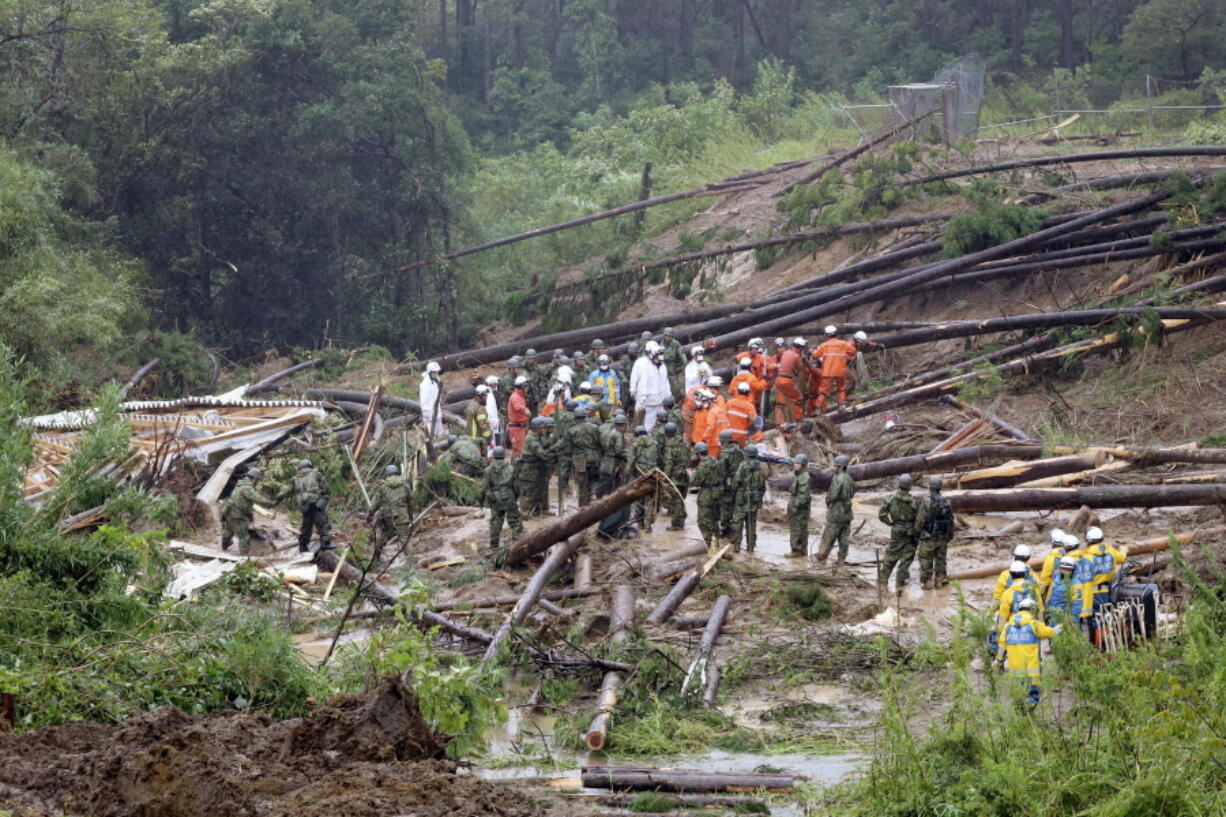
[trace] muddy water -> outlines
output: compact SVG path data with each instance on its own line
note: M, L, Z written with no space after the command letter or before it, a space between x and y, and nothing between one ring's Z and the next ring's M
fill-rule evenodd
M293 636L291 640L295 643L296 648L302 657L313 667L318 667L329 649L334 633L324 633L316 631ZM372 632L369 628L363 628L342 634L337 644L337 650L347 644L364 644L370 639Z

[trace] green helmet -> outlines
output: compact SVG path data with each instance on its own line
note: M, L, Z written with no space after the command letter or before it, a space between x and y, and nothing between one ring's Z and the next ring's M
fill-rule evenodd
M547 428L552 428L556 425L555 421L552 417L547 416L540 418L542 427Z
M667 409L675 406L674 398L670 395L666 395L662 400L663 407Z
M718 436L719 442L724 443L731 442L733 437L731 430L725 429L719 432Z
M298 466L299 469L305 469L313 467L312 462L308 459L303 459L299 461Z
M495 446L492 451L492 457L499 460L504 459L506 455L506 451L504 447L500 446Z
M400 468L395 464L388 464L385 469L385 475L390 476L395 476L400 474Z
M834 460L834 466L840 468L845 468L849 465L850 459L845 455L837 455Z
M803 466L807 466L809 462L809 457L805 454L801 453L792 458L792 462L795 464L799 464Z
M588 415L588 411L586 406L582 404L577 404L574 410L575 417L579 420L585 419Z
M898 481L898 485L899 489L906 491L911 489L913 485L913 479L911 475L907 474L903 474Z
M666 436L676 436L678 430L676 424L671 422L669 422L664 424L664 432Z
M746 447L746 455L750 458L756 459L759 453L758 446L754 444L751 444Z
M565 409L573 412L579 407L579 403L573 399L568 399L565 403Z
M928 481L930 489L933 491L940 491L943 483L941 478L938 476L930 476Z
M530 428L533 429L539 428L542 424L543 417L537 416L531 419L529 425Z
M641 436L646 436L648 432L644 425L640 425L635 427L634 434L636 437Z
M704 442L697 442L693 447L693 453L697 455L704 455L708 453L708 445Z
M613 419L613 424L616 426L626 426L628 421L624 414L616 414Z
M537 350L533 348L528 348L525 353L525 356L529 358L535 358L538 354Z
M521 367L523 363L522 359L518 356L513 356L507 360L507 366L510 368L516 368Z
M262 471L260 468L253 466L247 470L246 475L248 479L259 481L262 477Z
M590 348L593 350L601 349L605 348L605 344L603 340L598 338L591 341Z

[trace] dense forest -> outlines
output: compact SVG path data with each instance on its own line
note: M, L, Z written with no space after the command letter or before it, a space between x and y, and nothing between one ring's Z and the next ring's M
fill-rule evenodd
M447 264L433 260L446 250L632 200L644 162L653 162L657 192L674 189L856 139L834 103L877 100L888 82L923 81L952 58L976 52L989 64L988 120L1050 111L1057 92L1063 104L1110 105L1134 93L1150 73L1190 104L1215 104L1226 50L1226 10L1211 0L1001 2L796 0L417 0L5 0L0 6L0 58L6 80L0 88L0 299L6 312L0 339L49 377L68 381L96 363L202 342L236 360L272 348L342 343L380 344L395 354L427 354L471 340L477 326L499 315L505 294L592 254L616 259L634 237L634 225L615 222ZM648 217L648 228L680 213L665 209Z

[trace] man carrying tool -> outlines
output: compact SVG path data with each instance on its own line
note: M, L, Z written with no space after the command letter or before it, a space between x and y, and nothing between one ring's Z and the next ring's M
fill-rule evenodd
M318 530L320 545L320 550L331 550L331 528L327 510L330 491L325 479L315 468L310 460L304 459L299 462L298 471L292 482L277 498L277 502L281 502L292 493L302 517L298 546L300 552L307 552L314 531Z
M262 499L256 487L262 477L262 470L254 466L247 469L246 476L238 482L228 498L222 503L220 516L222 524L221 549L228 550L232 539L237 538L239 555L246 555L249 549L255 505Z
M376 487L371 497L371 505L369 520L376 533L376 547L382 546L393 539L405 534L412 519L412 504L407 485L396 463L385 466L384 477Z
M490 512L490 548L493 550L499 548L504 520L509 524L514 539L522 538L524 531L518 507L513 470L511 465L506 459L506 450L501 446L495 446L491 452L492 460L483 477L479 499L480 504L489 506Z
M854 481L848 472L849 458L842 454L834 459L834 475L826 496L826 520L822 535L819 551L816 557L818 563L824 565L837 540L838 551L836 566L841 566L845 564L849 546L851 522L853 518L852 503L856 488Z
M484 384L480 384L475 387L475 394L465 409L465 419L467 436L475 441L483 453L487 450L491 440L487 404L488 389Z
M915 502L910 492L914 481L908 473L898 479L898 489L879 509L879 520L890 526L890 540L878 579L879 586L886 589L891 574L897 565L896 588L899 592L908 583L910 566L916 553L917 537L914 528L914 522L917 511Z
M847 377L849 364L856 353L856 346L839 338L837 327L833 325L826 325L824 332L827 339L813 351L813 357L819 367L817 392L815 400L811 398L809 408L811 414L814 409L825 413L829 393L837 388L839 404L844 405L847 401Z
M808 457L804 454L799 454L792 459L794 477L789 489L789 497L787 513L790 536L790 556L795 557L808 557L809 526L811 509L811 482L808 470Z
M854 393L857 385L869 382L867 367L864 361L864 352L871 351L884 351L885 345L878 342L870 341L865 331L859 330L854 333L852 343L856 350L854 357L854 365L850 367L847 375L846 390L848 394Z

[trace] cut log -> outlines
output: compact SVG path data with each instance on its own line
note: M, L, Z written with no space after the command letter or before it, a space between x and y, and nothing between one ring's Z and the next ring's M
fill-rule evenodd
M613 712L616 706L619 692L623 679L620 673L611 670L604 675L596 707L597 713L590 724L585 737L585 742L589 750L598 751L604 749ZM628 586L620 585L614 589L611 609L609 630L611 643L620 645L626 638L628 629L633 623L635 604L633 592Z
M1226 526L1170 535L1142 541L1125 546L1130 556L1163 551L1169 549L1171 536L1181 544L1186 544L1202 539L1211 540L1226 533ZM949 575L949 580L965 580L997 576L1003 571L1008 570L1008 565L998 565L993 567L979 568ZM1046 554L1032 558L1028 563L1033 568L1041 567Z
M510 545L507 554L506 564L514 566L547 549L555 543L572 536L597 523L618 510L651 495L659 488L667 489L668 481L659 470L653 470L604 497L580 508L570 515L524 536Z
M460 600L439 603L430 605L435 611L443 612L459 608L468 609L480 609L514 605L521 599L521 595L509 595L469 600ZM571 598L579 598L598 594L602 592L601 587L574 588L554 590L541 593L540 598L555 601Z
M295 365L275 373L254 384L247 387L244 393L245 397L276 390L280 382L302 371L323 366L325 362L324 358L316 358Z
M964 447L969 439L985 425L984 419L975 418L962 426L936 446L928 453L933 454Z
M1106 460L1106 454L1097 449L1096 452L1035 460L1026 462L1013 462L989 468L967 472L957 476L957 487L970 490L996 489L1014 486L1032 480L1098 468Z
M912 186L974 175L979 175L1023 168L1108 160L1157 158L1184 156L1226 156L1226 146L1207 145L1203 146L1178 146L1098 151L1034 157L972 168L944 172L892 184L900 186Z
M1096 509L1107 508L1144 508L1204 505L1226 505L1226 484L1169 484L1163 485L1086 486L1079 487L1036 489L1008 489L992 491L950 491L946 495L955 511L965 513L1074 509L1084 506Z
M963 448L937 454L915 455L850 465L847 472L857 481L876 480L903 474L942 473L952 468L970 465L985 465L994 460L1025 459L1041 459L1044 455L1044 447L1036 445L1029 446L1002 444ZM834 475L833 469L814 468L810 470L813 490L824 490L829 487Z
M690 569L683 574L648 617L647 622L653 624L662 624L670 618L684 599L690 595L700 582L701 578L699 569Z
M1083 505L1064 523L1064 528L1066 533L1081 534L1092 525L1097 525L1099 522L1098 518L1090 507Z
M650 790L666 792L683 792L702 793L752 791L763 789L769 792L784 792L793 789L793 780L792 776L748 773L730 773L684 770L670 770L642 767L621 767L594 766L581 768L582 785L586 788L599 788L625 790Z
M674 810L683 808L694 809L713 809L720 808L746 813L738 810L750 805L755 809L754 813L766 814L765 801L758 798L739 796L679 795L669 795L664 799ZM632 795L622 794L599 798L602 805L613 807L624 807L630 803Z
M725 594L720 596L714 604L694 659L687 671L682 683L681 691L685 696L691 680L696 677L704 689L707 681L706 675L707 666L716 641L726 622L732 601L731 597Z
M1031 443L1035 441L1022 430L1012 425L995 415L973 406L951 395L944 395L940 400L991 424L1007 435L1023 443Z
M710 664L707 668L707 677L703 695L703 701L704 705L713 707L714 706L720 680L722 676L722 672L719 666Z
M1171 175L1172 169L1114 175L1080 181L1052 188L1047 191L1037 191L1022 198L1023 203L1034 204L1047 199L1055 198L1064 193L1082 191L1099 191L1147 185L1164 181ZM1226 171L1226 167L1214 165L1199 167L1187 170L1188 174L1211 174Z
M351 402L369 404L372 396L370 392L330 388L317 388L306 390L305 394L309 397L316 399L347 401ZM420 417L421 411L421 406L419 402L414 400L383 394L380 399L379 405L411 412ZM444 411L444 418L446 422L462 426L464 422L463 418L451 412Z
M558 545L547 557L528 583L520 598L510 612L488 646L481 663L485 664L496 658L501 645L511 633L512 629L525 619L544 591L545 585L565 564L581 545L581 539L576 536Z
M161 358L155 357L139 368L124 385L120 387L119 396L121 400L147 376L161 365Z
M590 588L592 583L592 559L590 554L585 553L578 556L575 567L573 584L575 589L580 590Z

